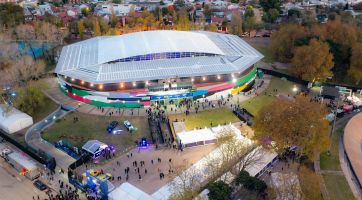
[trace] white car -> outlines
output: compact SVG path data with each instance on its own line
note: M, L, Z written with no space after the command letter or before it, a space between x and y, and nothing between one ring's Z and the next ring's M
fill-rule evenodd
M135 129L131 123L127 120L123 122L125 123L124 124L128 131L132 131L135 130Z

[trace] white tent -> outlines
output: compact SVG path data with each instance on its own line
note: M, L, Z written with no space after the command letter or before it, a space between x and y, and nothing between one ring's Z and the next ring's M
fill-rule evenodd
M156 199L129 183L127 182L125 182L114 190L108 194L108 199L111 200L156 200Z
M228 131L235 133L236 137L240 140L242 136L239 129L238 129L234 126L230 124L231 125L219 126L211 128L197 129L191 131L183 132L176 133L177 137L177 142L180 143L180 141L185 148L190 147L192 147L202 145L211 144L216 143L218 135L219 134L223 132L223 130Z
M7 133L11 134L18 131L30 126L34 123L32 117L20 111L13 107L7 108L7 105L1 104L0 107L0 129L1 129Z

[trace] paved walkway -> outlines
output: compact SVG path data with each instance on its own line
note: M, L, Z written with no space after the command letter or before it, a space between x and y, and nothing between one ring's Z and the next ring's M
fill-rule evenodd
M64 152L58 149L51 144L41 138L41 136L40 132L46 128L52 125L56 120L57 119L63 117L66 113L67 112L59 108L57 110L52 113L42 120L35 124L27 130L26 134L25 135L25 140L28 145L35 149L39 151L40 150L54 157L56 161L56 164L66 172L70 164L72 164L76 160Z

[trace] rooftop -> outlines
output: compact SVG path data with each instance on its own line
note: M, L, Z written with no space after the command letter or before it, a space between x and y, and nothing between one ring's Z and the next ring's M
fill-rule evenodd
M114 83L122 81L127 82L145 80L154 80L173 77L182 77L224 74L243 71L259 61L263 56L240 38L234 35L228 35L224 34L200 31L195 32L185 31L177 31L159 30L133 33L117 36L102 36L93 38L63 47L56 69L56 73L78 79L93 83Z

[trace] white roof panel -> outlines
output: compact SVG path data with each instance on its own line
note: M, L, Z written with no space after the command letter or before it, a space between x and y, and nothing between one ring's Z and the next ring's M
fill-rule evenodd
M260 60L263 56L239 37L232 35L200 31L195 32L159 30L134 33L116 36L107 36L97 37L63 47L55 72L60 74L93 83L113 83L121 81L126 82L148 80L153 80L178 76L182 77L210 75L237 72L241 72ZM202 56L181 58L125 62L113 62L117 60L137 56L169 52L181 52L202 53Z

